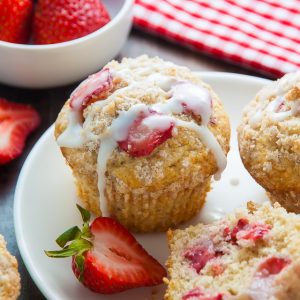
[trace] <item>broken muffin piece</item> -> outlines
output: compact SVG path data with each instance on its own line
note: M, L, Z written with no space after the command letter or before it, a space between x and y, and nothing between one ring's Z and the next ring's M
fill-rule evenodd
M171 254L167 262L169 277L166 281L168 288L165 296L165 300L276 300L300 300L299 288L300 284L300 217L292 213L287 213L285 209L276 204L272 207L268 202L259 206L253 203L248 203L248 209L239 209L222 220L207 225L199 224L183 230L169 230L168 237Z

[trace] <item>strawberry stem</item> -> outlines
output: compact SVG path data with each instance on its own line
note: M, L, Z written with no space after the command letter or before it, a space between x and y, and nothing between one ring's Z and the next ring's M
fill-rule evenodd
M62 248L70 241L71 241L77 238L82 234L80 228L79 230L78 226L74 226L66 231L62 234L56 239L56 243Z
M81 281L84 269L84 262L85 258L84 256L85 252L92 248L93 245L91 240L93 236L90 230L89 222L91 217L90 212L85 209L77 204L77 207L81 215L84 222L81 231L77 225L67 230L56 239L56 243L63 249L59 250L51 251L44 251L48 257L59 258L63 258L73 256L75 257L75 262L80 273L78 279Z

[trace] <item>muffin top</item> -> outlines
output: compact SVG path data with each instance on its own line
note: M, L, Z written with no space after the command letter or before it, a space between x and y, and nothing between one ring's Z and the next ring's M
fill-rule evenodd
M20 292L20 277L18 271L18 265L16 259L7 251L6 247L6 243L2 235L0 235L0 299L5 300L12 300L17 298Z
M162 165L168 162L169 166L180 163L188 167L191 163L189 155L197 151L202 161L202 172L198 170L199 177L203 179L216 173L220 174L226 165L226 154L229 149L230 128L228 118L217 96L208 85L188 69L157 58L150 58L144 55L134 59L123 59L121 63L114 61L107 64L102 71L91 76L74 91L62 110L56 123L56 135L58 144L64 148L74 148L98 154L98 176L103 178L106 171L115 172L115 176L119 181L123 181L125 187L129 185L130 175L120 179L120 168L126 167L128 173L131 167L135 169L133 173L139 178L136 188L149 184L162 175ZM100 183L100 198L102 189L104 183ZM100 81L101 89L97 89Z
M239 145L244 163L254 172L256 177L265 177L267 181L273 182L272 188L290 188L298 184L300 173L300 72L285 75L280 79L273 82L261 90L245 109L242 122L238 129L239 137Z

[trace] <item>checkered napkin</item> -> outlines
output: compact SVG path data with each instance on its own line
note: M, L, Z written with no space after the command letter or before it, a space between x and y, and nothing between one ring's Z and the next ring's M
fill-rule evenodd
M292 72L300 69L300 0L136 0L134 11L134 22L137 27L178 43L223 60L255 70L273 77L278 77L288 72Z

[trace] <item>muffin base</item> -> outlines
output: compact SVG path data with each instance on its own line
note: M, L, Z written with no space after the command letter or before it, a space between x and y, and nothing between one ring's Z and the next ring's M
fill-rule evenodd
M192 188L190 187L182 189L178 191L164 191L157 195L154 193L150 193L137 194L133 192L129 192L125 194L116 190L112 182L108 180L106 193L108 209L111 217L115 217L123 225L131 231L136 232L143 232L164 231L188 220L197 214L204 204L207 193L210 189L211 176L202 183ZM96 215L102 215L99 206L99 195L95 182L90 182L96 180L94 178L80 174L80 180L76 181L77 193L84 207L92 212ZM74 174L75 178L79 175Z
M272 203L276 203L277 202L289 212L293 212L299 214L300 212L300 193L290 192L281 192L276 191L270 192L266 191L269 198Z
M124 194L116 193L109 184L107 192L109 199L113 199L109 203L109 208L111 216L115 217L126 227L130 230L136 232L143 232L164 231L188 220L197 214L204 204L205 202L207 192L210 190L210 178L203 183L199 184L192 188L186 188L176 192L166 191L157 196L150 193L145 193L142 195L136 195L131 192Z

